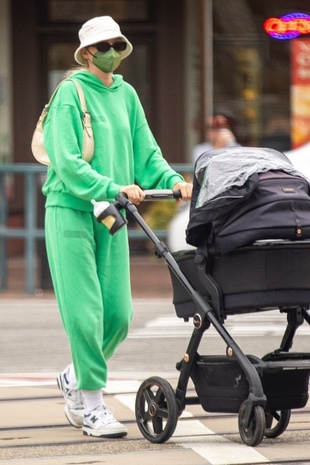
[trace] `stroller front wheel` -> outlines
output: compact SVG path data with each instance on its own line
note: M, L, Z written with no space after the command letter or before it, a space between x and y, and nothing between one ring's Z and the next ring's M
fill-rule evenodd
M152 443L162 443L168 440L174 432L177 424L178 416L178 407L174 391L170 384L166 380L159 377L151 377L144 381L141 385L137 393L136 399L135 410L137 424L143 436Z
M260 444L263 438L265 431L265 415L264 408L259 405L255 405L251 413L251 417L248 425L245 424L245 414L247 405L247 401L244 401L241 405L239 412L238 423L239 429L239 433L242 440L246 445L251 446L256 446Z

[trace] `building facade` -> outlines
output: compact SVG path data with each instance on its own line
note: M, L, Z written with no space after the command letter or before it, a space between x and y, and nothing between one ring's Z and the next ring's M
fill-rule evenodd
M74 65L73 54L78 42L77 33L82 23L93 16L112 15L120 24L122 30L134 45L134 53L122 63L119 71L138 91L152 129L167 159L171 162L192 163L191 153L194 146L205 138L206 121L214 113L225 113L235 120L238 140L244 145L259 146L264 145L286 151L310 141L310 105L309 24L310 6L307 0L171 0L0 0L0 163L34 163L30 148L32 133L41 110L66 70ZM298 29L298 35L289 35L290 28ZM269 19L269 31L265 26Z

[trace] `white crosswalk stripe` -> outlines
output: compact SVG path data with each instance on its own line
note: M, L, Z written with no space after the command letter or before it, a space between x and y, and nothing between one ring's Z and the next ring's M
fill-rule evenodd
M277 310L273 310L266 312L235 315L229 316L224 325L233 337L251 336L253 335L260 336L282 336L286 327L286 315L281 313ZM129 334L128 338L146 338L189 337L193 330L192 321L186 322L176 317L170 316L160 316L148 322L143 328L132 330ZM298 335L310 335L310 329L308 324L304 323L298 330ZM207 331L208 337L214 337L218 334L214 328L210 327Z
M174 435L169 441L185 448L191 449L204 458L212 465L243 464L267 463L271 462L254 449L242 444L235 443L215 433L198 420L189 419L189 420L184 419L178 422ZM117 400L127 406L130 410L135 411L135 395L116 395ZM193 417L188 411L184 417ZM116 385L112 386L115 390Z

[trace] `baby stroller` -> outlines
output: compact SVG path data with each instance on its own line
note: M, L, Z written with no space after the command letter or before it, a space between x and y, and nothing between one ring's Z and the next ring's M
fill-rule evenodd
M198 159L195 166L194 187L186 241L197 249L171 254L163 242L159 240L146 224L134 205L123 196L118 197L115 204L118 210L124 208L133 216L154 244L156 254L165 260L171 275L176 315L186 321L192 319L194 328L184 357L176 366L180 373L176 390L164 379L154 375L142 383L136 395L136 421L143 436L152 443L163 443L173 435L179 417L188 404L200 404L207 412L238 413L239 434L245 445L254 446L260 444L264 437L274 438L283 433L289 424L291 410L303 408L307 404L310 367L310 353L290 352L297 329L305 321L310 324L309 304L310 300L310 208L309 183L291 164L285 155L271 149L235 147L207 152ZM261 358L244 354L225 327L225 321L232 315L266 311L276 308L287 317L287 326L279 348ZM200 355L198 349L203 336L212 325L226 345L226 355ZM154 198L168 198L172 191L146 191L147 196ZM194 384L197 396L186 395L190 378Z

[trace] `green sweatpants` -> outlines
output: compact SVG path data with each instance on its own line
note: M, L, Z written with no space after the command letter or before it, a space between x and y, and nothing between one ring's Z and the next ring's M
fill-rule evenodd
M107 361L113 354L118 345L126 338L132 316L132 304L130 284L129 251L126 227L122 229L112 237L105 226L97 222L92 213L57 207L47 207L45 218L45 228L47 252L55 293L65 330L68 337L79 389L88 390L95 390L105 387L107 378Z

